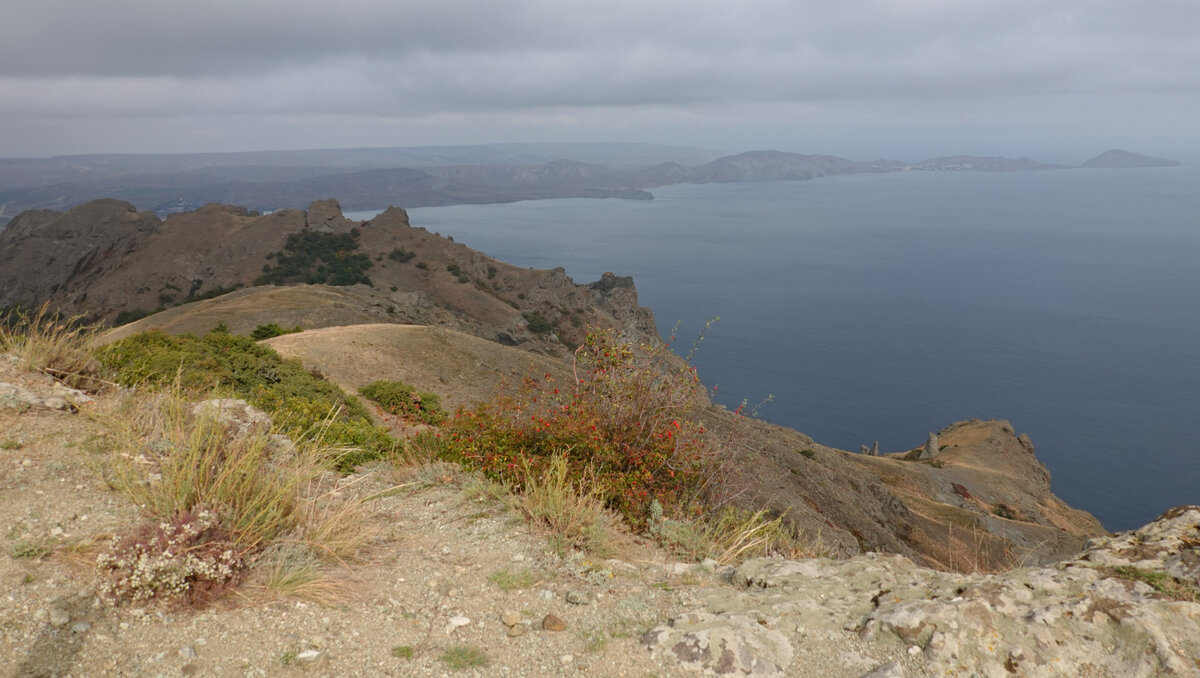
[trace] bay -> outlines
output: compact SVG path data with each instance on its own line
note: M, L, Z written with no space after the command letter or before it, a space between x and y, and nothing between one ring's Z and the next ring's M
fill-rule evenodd
M1200 172L1185 167L1126 170L1068 170L1032 173L902 173L832 177L812 181L685 185L654 189L655 201L563 200L411 209L411 221L514 265L542 268L561 266L579 283L597 279L605 270L634 277L643 304L653 309L664 336L679 322L677 345L685 349L708 317L720 316L695 355L701 377L727 406L774 397L758 411L762 418L803 431L820 442L849 450L878 440L884 453L921 445L927 433L964 418L1007 419L1031 437L1061 499L1095 514L1111 530L1140 526L1173 505L1200 502Z

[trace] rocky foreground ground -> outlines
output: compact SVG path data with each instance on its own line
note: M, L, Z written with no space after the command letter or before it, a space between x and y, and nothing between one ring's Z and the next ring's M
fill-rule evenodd
M1178 507L1140 530L1092 540L1079 555L1063 562L993 575L950 574L918 567L904 557L870 554L843 560L758 559L735 566L673 562L650 545L632 542L614 559L558 552L477 482L446 465L404 470L379 465L341 480L343 491L380 495L369 504L373 541L320 602L267 595L249 587L199 611L157 604L115 605L100 596L96 556L112 535L135 520L139 510L102 480L101 425L86 415L109 395L91 402L6 358L0 367L0 674L20 676L492 675L539 676L755 675L762 676L1200 676L1200 507Z

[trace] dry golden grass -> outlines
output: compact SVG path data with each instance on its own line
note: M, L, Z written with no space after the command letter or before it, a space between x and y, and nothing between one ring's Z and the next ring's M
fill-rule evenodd
M546 531L553 546L561 552L573 547L601 557L614 555L628 540L628 533L619 515L605 506L603 496L594 482L589 482L586 476L577 483L570 480L566 457L559 456L552 458L542 474L525 473L528 480L518 499L518 506L530 521Z
M214 511L240 559L253 570L250 588L325 602L336 600L350 589L346 581L349 564L370 539L364 493L358 487L359 481L343 482L326 470L332 451L316 445L287 446L263 433L239 435L232 425L212 415L212 409L193 416L192 403L172 391L143 395L129 395L118 399L110 411L90 413L106 425L116 441L103 470L109 483L144 508L150 521L165 521L199 508Z
M91 392L101 391L112 383L104 379L104 367L92 357L89 348L96 333L96 329L82 323L82 317L64 318L49 311L48 305L44 305L33 314L15 311L0 319L0 351L13 354L21 358L28 368L45 373L72 387Z

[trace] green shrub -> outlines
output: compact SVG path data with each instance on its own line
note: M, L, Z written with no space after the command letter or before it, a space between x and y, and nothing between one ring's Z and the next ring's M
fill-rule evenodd
M359 389L360 394L378 404L392 414L407 418L414 418L422 422L433 425L441 424L448 416L441 405L439 397L434 393L416 391L412 386L402 381L387 381L381 380L366 385Z
M344 286L360 283L372 284L365 272L374 265L367 255L356 251L359 247L357 228L348 233L324 233L306 229L296 233L289 234L282 252L273 253L276 265L264 264L262 275L255 279L254 285L273 284L282 284L298 282Z
M290 329L285 329L274 322L268 324L259 324L251 333L251 338L257 341L287 334L303 332L303 330L298 324Z
M190 294L185 298L185 303L210 299L233 292L242 288L242 284L235 284L229 287L217 286L198 294Z
M541 335L551 333L554 329L553 324L542 315L536 312L527 312L522 314L527 323L529 330L534 333Z
M119 312L113 321L114 326L119 326L131 323L159 312L163 311L165 307L160 306L152 310L148 310L140 308L129 309Z
M134 335L99 349L96 358L116 372L116 381L127 386L139 385L160 387L177 384L185 390L201 392L217 389L244 399L268 413L280 431L295 438L320 438L329 445L349 448L337 465L345 471L360 463L394 453L398 443L382 429L373 425L365 408L335 385L308 372L298 360L284 360L272 349L249 338L214 330L201 338L190 335L170 336L156 330Z
M417 256L415 252L410 252L402 248L394 248L388 255L389 259L402 263L407 263Z

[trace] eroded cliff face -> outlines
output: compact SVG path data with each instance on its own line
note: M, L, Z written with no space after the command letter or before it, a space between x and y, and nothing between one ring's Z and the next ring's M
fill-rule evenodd
M939 433L942 448L933 459L917 460L907 451L881 456L852 453L822 445L793 430L713 412L713 423L722 434L736 436L737 462L730 465L730 491L745 507L767 507L783 515L799 530L817 540L828 554L846 557L872 551L901 554L922 565L945 570L983 572L1060 560L1074 554L1087 539L1107 533L1089 513L1070 508L1051 492L1049 471L1034 457L1032 443L1004 421L972 421L955 423Z
M76 208L66 213L43 210L25 212L17 216L0 235L0 308L15 305L30 307L48 301L73 307L86 303L87 290L122 266L126 260L141 250L153 235L162 229L162 223L150 212L138 212L130 203L114 200L98 200Z

